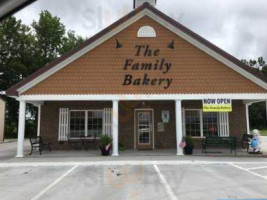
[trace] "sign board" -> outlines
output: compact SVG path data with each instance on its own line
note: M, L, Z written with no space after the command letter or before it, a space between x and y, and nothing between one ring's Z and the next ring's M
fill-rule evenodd
M165 123L169 123L170 117L170 115L169 110L163 110L162 113L162 122Z
M204 99L203 102L203 112L232 112L232 100L227 98L219 98L217 99Z
M157 123L157 131L160 132L164 132L165 127L164 129L164 123Z

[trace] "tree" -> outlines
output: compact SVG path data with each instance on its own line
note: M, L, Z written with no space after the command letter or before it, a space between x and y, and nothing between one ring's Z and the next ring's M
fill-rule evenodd
M10 17L0 24L0 72L4 73L0 77L0 90L3 91L20 81L25 77L28 76L35 66L34 47L34 37L31 33L31 28L23 24L22 24L21 20L17 20L13 17ZM17 120L18 103L14 99L8 98L7 101L7 106L6 127L9 134L16 134L18 119Z
M29 75L29 71L31 71L34 66L35 61L34 60L34 47L33 43L35 39L31 32L30 27L22 24L21 20L17 20L13 17L7 18L7 20L0 24L0 72L4 72L0 80L0 90L5 90L24 78Z
M37 46L36 52L40 60L39 65L42 66L46 65L46 64L54 59L60 55L60 51L63 45L63 40L65 33L65 26L61 23L59 18L55 16L52 16L51 12L45 11L40 12L40 17L38 21L33 21L32 25L34 32L35 30L36 44L36 48Z
M10 17L1 23L0 24L0 91L4 91L34 72L39 68L44 66L56 58L80 44L85 40L81 37L75 35L74 31L68 31L66 34L65 26L61 23L59 18L46 11L42 11L38 20L33 22L31 27L22 24L21 20L18 20L14 17ZM7 102L6 128L5 135L11 135L16 136L17 132L18 116L18 105L17 101L11 98L6 98ZM27 114L31 119L35 119L37 114L36 110L33 106L29 105L27 107ZM25 127L31 132L35 130L29 129L29 126ZM28 123L32 128L32 123Z
M84 39L80 36L76 36L74 31L70 30L69 32L68 30L67 36L64 37L63 40L62 48L60 49L60 53L63 54L66 52L70 51L71 50L75 47L78 46L84 42Z
M260 57L256 60L249 60L249 61L245 59L242 59L241 61L248 66L258 70L265 74L266 76L267 74L267 67L266 63L263 58L264 57Z

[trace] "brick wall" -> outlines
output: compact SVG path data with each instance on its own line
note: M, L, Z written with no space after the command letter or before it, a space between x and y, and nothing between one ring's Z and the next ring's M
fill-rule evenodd
M125 101L121 101L119 104L119 141L128 149L134 149L134 109L151 108L154 110L154 135L155 149L176 149L175 117L175 105L174 101ZM48 139L53 142L53 149L66 149L66 142L60 143L58 142L59 108L81 109L102 109L108 107L112 107L112 102L47 102L42 106L41 123L41 135L46 139ZM238 137L238 141L240 141L242 134L246 132L245 105L240 101L233 101L233 111L229 115L230 135ZM170 121L164 125L164 132L159 132L157 128L158 123L162 122L161 115L162 110L170 110ZM202 105L201 101L182 101L182 108L201 109ZM199 142L196 142L196 146L199 147Z
M52 142L53 143L52 148L53 149L66 149L67 147L67 142L59 142L58 139L59 116L59 109L62 108L76 109L77 110L101 109L109 107L113 107L111 102L45 102L41 109L41 120L40 133L44 140L48 140Z

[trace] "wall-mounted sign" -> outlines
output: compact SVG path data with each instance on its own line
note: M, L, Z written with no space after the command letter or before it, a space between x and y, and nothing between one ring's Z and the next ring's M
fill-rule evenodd
M165 123L169 123L170 117L170 115L169 110L163 110L162 113L162 122Z
M203 102L203 112L232 112L232 100L227 98L219 98L217 99L204 99Z
M157 123L157 131L160 132L164 132L164 123Z
M124 76L123 85L126 86L157 86L162 88L167 89L171 86L172 82L172 78L165 76L171 71L172 63L164 58L159 58L160 54L160 49L153 49L148 45L135 45L135 54L133 58L126 58L124 63L123 70L127 73ZM162 76L152 77L148 73L153 71L161 72ZM143 71L143 75L133 75L139 73Z

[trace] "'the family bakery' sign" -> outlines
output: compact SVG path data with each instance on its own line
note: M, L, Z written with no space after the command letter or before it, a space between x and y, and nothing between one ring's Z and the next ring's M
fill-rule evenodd
M153 62L137 62L133 59L126 59L124 65L123 69L126 73L125 72L123 84L125 86L133 85L136 86L159 86L165 89L167 89L171 86L172 82L172 78L165 78L161 77L159 78L151 77L149 76L149 72L154 71L159 71L164 75L168 74L170 72L172 65L172 63L163 58L159 58L160 54L160 49L151 49L149 45L137 45L135 46L136 54L135 52L135 57L151 57L149 58L155 57L155 61ZM143 77L135 77L129 72L135 72L138 71L142 71L144 72Z

